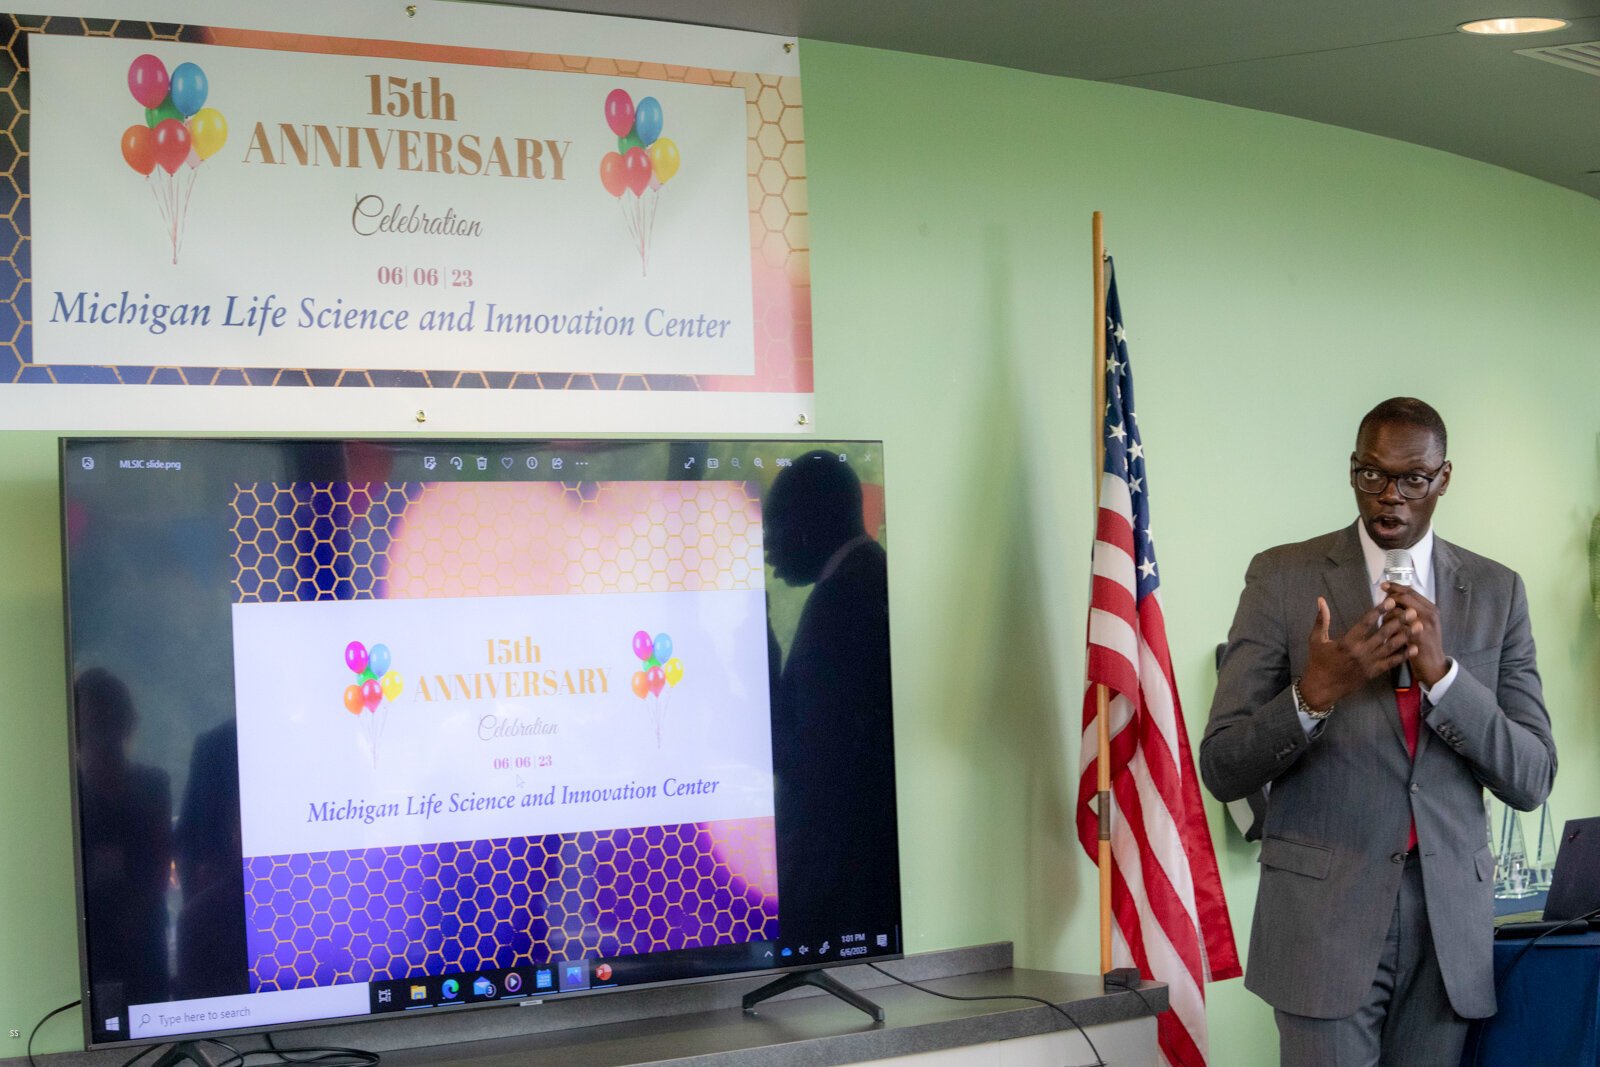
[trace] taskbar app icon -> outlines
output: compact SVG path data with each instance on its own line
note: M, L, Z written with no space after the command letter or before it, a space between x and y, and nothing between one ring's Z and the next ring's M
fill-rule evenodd
M590 977L589 964L587 960L565 961L559 965L560 991L565 992L590 988Z
M528 978L517 968L477 973L456 974L449 977L427 976L414 976L403 979L374 982L370 984L370 1012L377 1013L455 1006L468 1003L520 998L528 995ZM538 977L548 972L534 972Z
M520 969L507 969L502 971L484 972L471 976L470 985L471 1000L478 1001L516 999L527 995L527 978Z

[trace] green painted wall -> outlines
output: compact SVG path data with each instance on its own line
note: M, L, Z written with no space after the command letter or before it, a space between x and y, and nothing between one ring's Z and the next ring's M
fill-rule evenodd
M1098 964L1094 870L1072 838L1091 516L1090 211L1103 210L1129 330L1175 666L1196 742L1212 695L1212 649L1225 635L1250 554L1354 520L1346 463L1360 415L1386 395L1419 394L1439 407L1451 429L1455 477L1435 519L1441 534L1507 562L1524 573L1563 766L1554 798L1558 818L1600 812L1595 757L1600 628L1588 606L1584 543L1599 502L1600 203L1539 182L1441 153L1311 123L1152 93L899 54L806 43L803 62L812 225L819 434L884 436L893 554L891 574L906 925L913 950L1012 937L1023 964L1093 972ZM1214 1064L1275 1064L1271 1011L1235 981L1211 988ZM1214 805L1212 824L1242 950L1255 897L1255 857Z
M803 53L812 234L819 436L886 439L907 930L911 951L1010 937L1023 964L1092 972L1097 964L1093 870L1071 836L1090 526L1089 211L1104 210L1130 330L1175 662L1196 739L1210 698L1210 651L1226 630L1248 556L1265 545L1320 533L1353 517L1344 471L1356 419L1378 398L1408 392L1432 399L1451 425L1455 478L1437 517L1440 533L1516 566L1526 577L1563 767L1554 800L1561 818L1600 810L1594 723L1600 674L1600 630L1587 605L1583 543L1600 501L1600 374L1591 349L1600 332L1600 204L1554 187L1444 154L1313 124L1145 92L884 52L807 43ZM0 1036L76 996L53 436L0 433L0 863ZM1275 1063L1270 1011L1233 981L1212 989L1213 1063ZM1242 947L1254 896L1255 859L1214 809L1212 822ZM54 1021L38 1043L45 1051L76 1046L76 1021Z

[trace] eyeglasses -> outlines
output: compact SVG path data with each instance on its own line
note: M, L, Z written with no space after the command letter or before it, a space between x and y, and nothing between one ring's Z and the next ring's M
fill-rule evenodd
M1395 474L1370 466L1352 466L1351 483L1360 492L1370 495L1379 495L1385 491L1390 482L1394 482L1401 497L1413 500L1420 499L1428 495L1437 479L1449 462L1447 459L1430 473L1414 472Z

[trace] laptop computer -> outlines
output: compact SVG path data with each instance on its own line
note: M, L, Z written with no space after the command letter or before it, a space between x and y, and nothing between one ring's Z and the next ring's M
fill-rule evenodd
M1589 928L1594 919L1587 923L1579 918L1600 909L1600 816L1566 821L1564 826L1551 883L1542 918L1534 919L1527 913L1503 917L1509 921L1497 922L1496 936L1501 938L1533 936L1575 920L1564 926L1565 931L1581 932Z
M1547 921L1572 919L1600 908L1600 816L1567 821L1564 827L1543 919Z

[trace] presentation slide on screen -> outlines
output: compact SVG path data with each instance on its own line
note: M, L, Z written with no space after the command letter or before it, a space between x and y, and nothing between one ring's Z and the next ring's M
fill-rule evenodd
M432 842L539 836L618 827L669 825L767 817L773 812L765 605L760 589L236 604L233 611L243 850L246 857L369 849Z
M251 990L262 992L526 966L551 960L613 957L775 938L778 926L768 655L759 500L740 481L621 482L239 483L232 501L235 569L232 615L247 945Z

